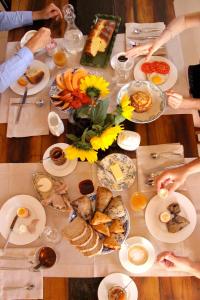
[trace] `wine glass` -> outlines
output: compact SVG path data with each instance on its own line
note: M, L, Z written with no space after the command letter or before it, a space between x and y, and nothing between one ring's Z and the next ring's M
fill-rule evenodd
M59 230L50 226L46 226L43 231L41 235L41 239L48 243L48 242L54 244L58 244L62 239L61 232L60 234Z

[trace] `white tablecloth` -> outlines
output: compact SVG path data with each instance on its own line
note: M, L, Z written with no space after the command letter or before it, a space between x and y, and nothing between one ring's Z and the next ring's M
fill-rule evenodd
M43 275L47 277L88 277L105 276L112 272L122 272L130 275L120 264L118 256L118 250L113 253L92 258L88 258L83 256L72 246L67 241L63 240L60 244L56 245L56 250L58 254L58 262L55 266L48 270L43 270ZM200 174L189 177L188 184L188 191L184 192L192 201L197 209L198 221L194 232L188 239L183 242L175 244L169 244L160 242L151 236L145 224L144 217L144 212L139 213L135 213L131 210L129 202L131 196L137 189L137 178L132 187L122 193L123 200L130 213L131 227L129 236L137 235L144 236L152 242L155 248L157 254L162 251L166 250L175 251L176 254L188 256L192 259L200 261L200 252L196 242L199 238L200 228L200 203L198 193L199 188ZM0 164L0 179L1 185L0 206L10 197L17 194L28 194L37 196L33 187L32 180L32 173L43 170L42 165L38 163L25 163L23 164ZM74 172L64 178L69 187L69 195L73 200L80 195L78 185L81 180L88 179L92 179L96 188L98 183L96 175L96 166L85 162L79 162ZM66 216L64 213L60 213L50 208L46 208L47 218L47 224L61 229L65 226ZM137 276L177 276L188 275L179 272L173 273L165 270L156 263L149 271ZM25 247L33 247L41 245L41 241L39 240ZM149 198L156 194L155 193L148 193ZM0 247L4 239L0 236Z

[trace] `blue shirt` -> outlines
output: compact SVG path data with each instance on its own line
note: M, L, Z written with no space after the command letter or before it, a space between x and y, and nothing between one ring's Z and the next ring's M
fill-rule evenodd
M4 92L7 88L21 76L23 75L27 68L33 60L33 54L27 47L23 47L14 55L2 64L0 66L0 93ZM32 11L22 11L20 12L0 12L0 31L11 30L11 29L31 24L33 23L32 16Z

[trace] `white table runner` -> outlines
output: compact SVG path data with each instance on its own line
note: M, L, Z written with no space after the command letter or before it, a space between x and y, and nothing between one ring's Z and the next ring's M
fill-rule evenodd
M111 272L122 272L130 275L120 264L117 251L110 254L91 258L84 257L72 246L67 241L63 240L60 244L56 245L56 250L58 254L58 262L55 266L48 270L43 270L43 275L47 277L90 277L105 276ZM188 181L188 190L185 195L191 198L197 210L198 218L198 222L194 232L186 241L176 244L169 244L160 242L151 236L145 224L144 217L144 212L138 213L132 212L130 207L129 200L131 196L137 189L137 181L136 179L132 187L122 194L123 200L129 211L131 222L131 227L129 236L137 235L141 235L149 239L153 244L157 254L162 251L168 250L173 251L178 255L183 255L188 256L192 259L200 261L200 252L196 242L199 238L200 228L200 203L198 195L200 177L200 173L190 177ZM32 173L43 170L42 165L38 163L25 163L23 164L0 164L0 179L1 185L0 206L10 197L17 194L27 194L37 196L33 187L32 180ZM81 180L88 179L92 179L96 188L98 184L96 173L96 166L85 162L79 162L74 172L64 178L69 187L69 195L73 200L80 195L78 185ZM64 227L66 217L64 213L60 213L50 208L46 208L47 218L47 224L51 225L60 229ZM188 274L171 272L165 270L156 263L149 271L137 276L180 276ZM35 247L42 244L39 240L25 247ZM0 245L1 247L4 239L0 236ZM148 193L148 197L152 197L155 193Z
M178 72L178 80L176 84L173 88L176 91L186 96L189 96L187 77L187 72L182 53L181 43L179 37L174 38L174 39L167 43L166 47L167 51L167 57L173 61L177 68ZM112 81L113 76L114 72L110 66L104 69L86 68L94 72L102 75L111 82L110 88L111 92L109 97L110 99L110 110L114 109L116 105L116 96L119 89ZM42 53L35 56L35 58L45 62L50 68L51 76L50 81L46 88L35 96L39 97L37 98L49 99L48 94L49 89L51 84L54 79L56 74L61 71L58 69L52 69L52 63L48 57ZM16 94L8 88L1 96L0 103L0 123L7 123L8 117L8 100L12 97L16 97ZM184 110L182 109L174 110L168 107L167 108L164 114L192 114L195 126L200 127L200 119L197 110ZM119 52L125 51L125 34L118 34L116 39L111 57L115 54ZM68 61L68 67L76 67L80 66L80 54L74 56L69 56ZM6 58L10 57L14 53L15 53L18 42L9 42L7 45L7 49ZM68 114L64 113L60 113L61 118L66 118ZM58 43L62 43L62 39L56 39ZM56 110L53 107L52 110ZM58 112L58 110L55 111Z

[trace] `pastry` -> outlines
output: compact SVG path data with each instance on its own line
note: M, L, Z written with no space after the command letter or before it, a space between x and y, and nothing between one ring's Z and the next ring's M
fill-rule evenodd
M117 197L112 198L108 206L105 211L106 214L112 219L117 219L124 216L125 215L125 211L122 200L121 196L117 196Z
M131 105L134 107L136 112L140 113L148 111L151 108L152 104L152 100L151 96L147 93L140 91L137 92L130 96L131 101Z
M118 241L116 240L114 235L109 236L111 237L106 237L103 242L104 246L111 249L118 250L121 248L121 247Z
M94 216L90 223L92 224L90 225L95 225L107 223L112 221L110 217L107 215L98 211L96 211Z
M110 233L124 233L124 228L122 223L120 219L115 219L114 221L113 219L111 226L109 228Z
M180 211L180 207L178 203L174 202L175 203L171 203L167 208L170 212L170 213L175 214L179 214L181 210Z
M77 216L73 221L68 223L64 228L62 232L63 233L63 237L69 240L75 241L76 240L81 238L85 233L87 229L87 224L81 217Z
M112 192L108 189L104 187L98 186L96 196L96 210L101 212L105 211L104 210L108 205L112 197Z
M93 225L93 227L96 231L105 235L106 236L110 236L110 233L109 228L107 224L100 224L96 225Z
M190 223L187 219L179 215L176 216L167 223L167 228L169 232L174 233L175 233L181 230Z
M77 199L72 202L71 203L72 206L77 213L85 220L90 220L92 217L93 212L92 209L91 201L87 196L83 196Z
M44 71L33 68L29 68L26 72L25 75L29 82L33 84L37 84L38 83L43 79L44 75Z

